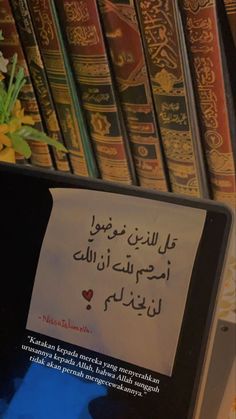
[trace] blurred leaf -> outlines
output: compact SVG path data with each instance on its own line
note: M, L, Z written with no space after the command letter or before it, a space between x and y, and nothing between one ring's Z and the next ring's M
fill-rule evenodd
M57 141L49 137L44 133L30 126L25 125L20 128L20 129L16 131L17 135L21 136L21 137L42 142L55 147L56 148L61 151L67 152L67 150L64 146L64 145Z
M12 144L15 151L22 155L26 158L29 158L31 155L31 150L29 145L25 139L15 132L10 134L9 135L12 141Z

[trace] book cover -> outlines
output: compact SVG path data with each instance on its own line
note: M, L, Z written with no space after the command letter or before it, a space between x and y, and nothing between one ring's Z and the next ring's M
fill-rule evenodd
M182 50L181 39L179 33L181 29L178 24L178 20L176 10L176 2L168 0L164 1L150 0L149 2L141 1L136 3L145 50L157 114L171 183L172 191L177 193L186 194L192 196L206 196L205 187L202 183L202 174L199 169L200 165L197 161L201 158L199 155L199 139L197 135L194 118L194 107L193 98L190 99L191 89L188 93L190 81L186 82L185 77L184 67L187 63L182 54Z
M223 0L229 23L233 38L235 46L236 48L236 0Z
M40 109L43 122L48 136L55 139L63 144L63 139L59 125L52 98L46 75L41 57L40 51L37 43L30 15L26 0L11 0L11 3L15 20L21 40L33 85ZM57 170L69 172L70 168L66 153L52 148L51 152L54 159L55 166Z
M132 0L117 1L101 0L98 2L101 13L101 19L108 45L113 68L123 112L126 122L127 130L135 163L136 171L140 185L145 187L152 188L164 191L168 191L168 181L166 173L160 136L153 105L142 43L138 25L136 11Z
M63 40L61 35L53 0L46 0L42 2L38 0L29 0L28 4L36 36L41 53L50 88L66 146L68 150L73 173L82 176L97 176L97 171L90 141L83 115L76 91L70 67L68 62L67 53L64 47Z
M35 128L41 131L44 131L38 106L31 80L28 68L15 22L9 0L0 0L0 26L3 33L4 40L1 43L1 50L4 56L9 59L17 52L17 60L18 66L21 66L24 70L26 82L20 93L19 98L26 114L32 117L35 122ZM52 159L47 145L37 141L38 142L32 140L30 143L32 153L31 158L31 163L34 165L50 169L54 168L53 167Z
M84 107L97 160L102 178L108 180L131 184L136 182L135 177L133 163L127 138L124 123L110 71L109 62L105 45L97 7L95 0L85 0L81 1L71 0L58 0L57 4L62 28L67 41L67 46L72 65L77 83L77 87L81 93L82 103Z
M192 67L192 72L197 100L199 105L200 126L202 133L202 139L206 155L212 190L214 199L225 202L235 208L236 198L236 174L235 163L232 144L234 140L231 133L225 80L223 68L222 55L218 28L217 5L214 0L192 1L179 2L183 18L189 57Z

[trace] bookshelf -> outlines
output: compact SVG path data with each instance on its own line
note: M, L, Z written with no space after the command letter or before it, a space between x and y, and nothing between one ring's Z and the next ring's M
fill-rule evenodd
M90 1L44 2L45 11L40 1L31 0L19 2L12 0L9 4L8 13L12 12L11 23L19 30L18 48L23 47L25 57L32 83L41 116L48 123L42 122L45 132L57 141L66 144L69 153L43 145L33 145L30 164L19 156L15 166L0 162L0 178L2 183L7 179L14 179L22 172L25 179L34 179L49 185L54 182L58 185L69 184L72 188L79 185L83 188L94 182L94 188L107 192L128 190L138 196L146 193L153 197L161 191L186 202L190 199L206 198L226 203L235 214L235 144L232 140L236 134L235 105L232 91L235 85L231 55L236 54L228 18L233 19L234 4L226 1L226 9L222 9L223 2L209 1L201 8L198 1L192 3L193 10L188 2L166 1L159 10L155 1L147 2ZM218 401L211 409L213 419L218 408L217 419L222 419L226 415L235 391L233 387L233 356L230 350L234 333L235 263L235 228L233 228L232 241L225 270L225 287L222 294L214 347L208 376L203 377L205 393L200 394L202 411L197 412L198 417L203 419L210 408L210 399L216 397ZM220 384L212 389L212 382L218 380L220 367L226 375ZM6 13L0 15L1 28L7 35ZM150 17L161 27L160 32L152 31ZM162 59L153 59L160 46L163 53ZM130 44L119 35L120 27L130 40ZM7 36L5 35L3 54L7 59ZM41 87L43 78L44 73L44 89L36 90L37 79ZM25 29L25 24L28 28L31 38L23 37ZM204 48L210 48L212 55L204 56ZM132 57L132 66L129 53L132 46L136 49ZM66 22L67 33L63 33L61 22ZM226 347L221 343L227 340L229 352L226 356ZM166 37L166 45L162 45L161 35ZM36 56L36 43L42 62ZM229 360L227 367L222 360L227 356ZM173 72L169 71L171 62L175 64ZM0 2L3 10L9 2ZM156 36L155 43L150 45L150 39ZM76 51L74 39L79 39ZM194 25L198 21L203 23L200 27ZM55 166L51 171L45 165ZM56 38L58 44L53 53ZM206 137L208 149L204 149ZM138 94L145 91L146 97ZM106 102L112 95L112 102ZM172 25L168 24L171 15ZM32 32L35 36L32 43ZM49 49L47 40L51 42Z

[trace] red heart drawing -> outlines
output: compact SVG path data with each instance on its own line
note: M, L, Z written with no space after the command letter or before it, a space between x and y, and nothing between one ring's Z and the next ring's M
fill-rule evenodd
M82 296L89 302L90 302L93 296L93 290L91 289L87 290L83 290L82 292Z

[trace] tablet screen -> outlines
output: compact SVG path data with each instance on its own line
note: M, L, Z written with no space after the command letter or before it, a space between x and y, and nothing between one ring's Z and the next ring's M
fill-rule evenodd
M53 181L45 175L38 179L33 176L18 176L18 181L9 174L7 184L3 187L1 212L2 226L1 244L3 264L6 272L1 299L1 312L0 411L3 418L68 418L171 419L192 417L223 263L231 216L224 207L199 200L184 199L171 195L120 187L89 181L75 182L57 175Z

